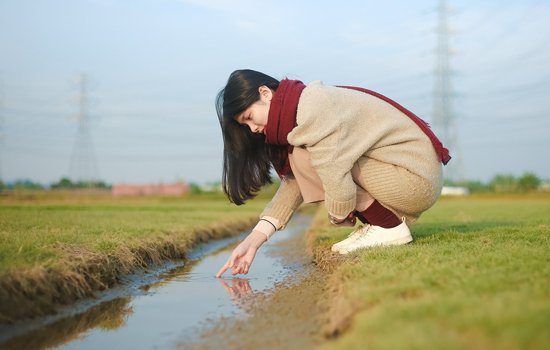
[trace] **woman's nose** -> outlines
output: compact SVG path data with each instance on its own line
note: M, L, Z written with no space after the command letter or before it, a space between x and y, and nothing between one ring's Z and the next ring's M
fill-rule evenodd
M259 128L260 127L252 123L251 123L249 124L248 125L252 132L256 133L257 131L258 133Z

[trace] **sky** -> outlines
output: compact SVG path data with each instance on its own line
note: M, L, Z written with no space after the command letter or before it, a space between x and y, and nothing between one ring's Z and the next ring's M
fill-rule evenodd
M49 185L65 176L78 177L78 171L71 167L71 159L77 144L79 123L79 76L85 74L89 134L99 179L111 183L171 182L181 180L202 184L221 180L223 143L214 105L215 97L233 70L245 68L261 71L278 79L299 79L306 83L321 79L324 84L359 86L379 92L393 99L433 125L432 111L437 33L437 0L340 1L194 0L0 0L0 177L5 183L23 178ZM521 175L528 171L550 180L550 98L550 2L540 0L453 0L445 2L448 10L451 79L458 146L450 151L466 178L486 182L496 174Z

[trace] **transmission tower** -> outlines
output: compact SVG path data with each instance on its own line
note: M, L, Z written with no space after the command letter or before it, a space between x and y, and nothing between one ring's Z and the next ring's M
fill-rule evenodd
M439 0L438 7L438 18L437 35L436 58L433 97L433 121L435 133L440 139L444 146L448 148L453 159L444 168L443 178L456 181L459 180L465 180L466 177L463 163L462 154L458 138L457 129L455 124L454 99L454 94L452 86L452 71L450 65L450 57L451 53L448 40L449 35L448 16L450 10L446 4L446 0Z
M2 165L1 158L2 154L1 154L4 138L4 117L3 113L4 97L4 92L3 79L1 73L0 75L0 182L2 179Z
M85 182L89 184L98 182L99 177L97 165L92 143L88 111L89 101L87 93L87 77L83 74L78 77L80 93L77 97L79 108L76 117L78 121L78 131L71 159L69 172L70 176L73 180Z

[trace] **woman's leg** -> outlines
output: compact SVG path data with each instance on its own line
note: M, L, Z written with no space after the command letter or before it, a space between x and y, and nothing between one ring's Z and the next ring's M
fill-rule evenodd
M299 147L295 147L293 153L289 155L291 168L300 188L301 193L305 203L312 203L324 201L324 191L322 181L311 164L311 160L310 153L306 150ZM352 169L352 176L357 186L357 192L356 211L362 212L372 205L375 200L364 187L364 181L362 180L360 168L357 162Z
M373 196L366 190L366 185L363 180L361 174L360 168L358 162L356 162L353 167L351 171L354 182L357 184L357 202L355 210L359 212L363 212L373 204L375 200Z
M412 241L412 237L408 228L395 213L379 203L367 190L368 186L364 178L361 165L357 162L352 169L352 176L357 186L357 195L356 216L364 223L370 223L371 225L360 226L353 231L348 238L333 245L332 250L344 254L363 248L385 245L399 245L408 243ZM301 148L295 147L290 159L291 168L300 188L304 202L308 203L324 201L324 192L321 180L312 166L309 152Z
M318 175L312 167L310 155L306 150L299 147L294 147L293 153L288 155L292 172L297 182L304 201L304 203L312 203L323 202L325 198L322 182Z
M408 226L410 226L419 218L421 214L432 206L437 200L441 192L442 180L442 173L441 164L437 160L437 156L435 155L434 161L426 163L430 168L427 172L428 176L423 177L409 171L405 168L382 162L372 158L366 157L361 157L358 161L364 186L369 189L369 193L374 197L385 207L389 209L400 218L404 217Z
M357 161L351 170L351 174L353 179L356 184L356 205L354 214L362 223L368 223L385 228L391 228L399 226L403 221L393 213L383 206L366 190L366 185L362 177L360 167ZM322 182L318 175L312 166L309 152L304 149L295 147L290 159L291 168L300 188L304 202L309 203L324 201L324 192Z

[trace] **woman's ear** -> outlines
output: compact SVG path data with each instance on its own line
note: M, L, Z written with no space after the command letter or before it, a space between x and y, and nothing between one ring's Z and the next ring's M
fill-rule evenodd
M270 102L273 96L273 91L269 88L266 86L264 85L259 87L259 92L262 99L265 99Z

